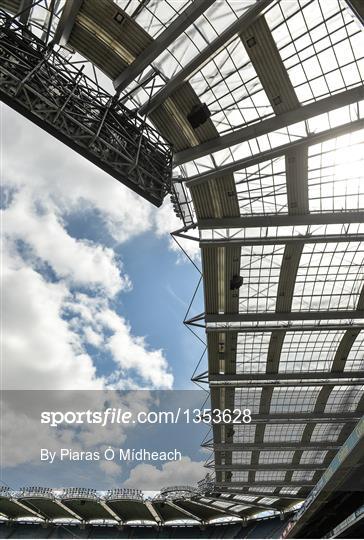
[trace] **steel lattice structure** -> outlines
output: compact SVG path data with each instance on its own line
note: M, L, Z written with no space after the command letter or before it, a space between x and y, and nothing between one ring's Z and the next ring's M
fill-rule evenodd
M184 510L190 514L198 514L197 508L225 505L231 515L247 516L267 508L282 511L307 498L314 487L318 485L364 412L364 179L364 62L363 3L359 0L327 0L219 2L190 0L174 3L167 0L149 1L75 0L67 4L55 34L56 41L81 55L102 71L118 92L114 99L100 91L44 40L29 44L22 38L18 22L1 30L7 44L4 99L28 111L30 82L43 91L52 91L48 81L59 75L58 89L67 87L62 99L49 94L45 109L52 120L40 124L51 132L52 121L58 121L56 137L66 125L77 131L77 151L85 152L84 140L88 141L87 156L113 174L117 164L103 152L112 152L124 176L134 163L136 148L129 136L140 128L138 117L126 112L121 102L148 118L143 127L157 144L165 166L162 184L157 182L159 161L153 163L152 175L146 176L147 164L139 160L143 180L152 178L159 197L163 198L170 162L169 149L149 127L149 121L172 144L176 181L172 189L175 209L184 224L175 234L201 243L205 311L186 322L206 330L208 366L195 380L209 384L212 409L251 408L253 419L250 425L213 424L210 438L203 443L212 453L207 465L215 471L215 485L210 482L204 496ZM132 146L127 154L116 135L121 113L130 121L124 136ZM64 117L69 104L78 107L76 88L89 97L88 109ZM195 109L209 112L197 128L189 119ZM34 93L42 108L32 119L38 122L45 103ZM118 149L108 146L102 138L106 132ZM241 278L239 288L232 287L235 277ZM97 95L99 100L95 109L91 99ZM134 176L133 190L141 178ZM11 61L17 54L21 63Z
M51 44L45 44L20 23L2 10L0 14L1 56L0 94L3 101L12 107L145 198L159 207L170 188L172 152L170 147L153 128L137 115L130 112L115 98L103 90L84 74L78 64L66 59L60 52L56 52Z

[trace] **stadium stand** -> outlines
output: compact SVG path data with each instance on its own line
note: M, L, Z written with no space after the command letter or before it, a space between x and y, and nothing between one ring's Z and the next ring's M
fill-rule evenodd
M195 383L208 385L213 410L251 409L251 423L212 422L211 432L203 446L212 452L207 464L214 476L197 488L169 488L151 502L138 493L111 492L107 495L77 488L59 493L35 488L14 492L2 489L0 503L2 537L70 537L75 529L80 538L109 537L213 538L340 537L359 535L362 530L363 479L364 345L364 149L364 3L360 0L267 0L236 2L225 0L148 1L76 0L61 1L1 0L0 26L1 42L0 98L158 207L169 193L182 227L173 236L200 242L205 311L184 321L193 329L200 326L206 330L208 370L193 377ZM169 521L186 519L200 523L171 528ZM73 524L57 525L52 521L72 515ZM211 524L211 520L228 517L237 523ZM82 101L82 122L75 122L75 111ZM104 525L87 523L98 518ZM285 517L296 510L288 524Z

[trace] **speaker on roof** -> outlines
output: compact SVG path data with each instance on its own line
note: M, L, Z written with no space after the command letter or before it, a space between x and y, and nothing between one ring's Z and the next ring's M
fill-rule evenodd
M231 278L230 283L230 290L235 290L239 289L242 285L243 283L243 279L242 277L238 275L235 275Z
M209 111L208 106L204 103L202 104L198 104L194 105L191 111L187 116L187 118L192 127L195 129L204 124L209 117L211 116L211 112Z

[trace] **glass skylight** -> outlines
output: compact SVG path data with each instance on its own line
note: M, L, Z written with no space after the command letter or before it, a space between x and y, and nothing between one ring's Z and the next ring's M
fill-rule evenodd
M364 129L363 129L309 147L308 168L308 176L310 211L328 212L327 211L364 210Z
M240 275L243 279L243 284L239 291L239 313L247 312L274 311L276 306L276 302L281 263L284 251L284 246L278 245L276 246L243 246L241 252L241 262Z
M357 21L353 18L344 1L339 0L319 1L304 0L295 4L283 1L277 2L266 15L267 20L298 98L302 104L322 98L335 92L341 91L362 83L364 79L364 35Z
M306 244L303 250L297 275L292 306L292 311L304 310L333 310L356 309L364 277L364 243L360 242L341 243L313 244Z
M236 366L236 373L252 373L265 372L266 368L266 363L270 340L271 336L271 332L262 333L258 333L239 333L237 339Z
M284 156L272 160L266 161L241 170L234 174L236 189L239 205L241 215L288 213L285 162Z
M242 126L274 114L264 90L242 43L241 38L237 37L224 49L220 52L189 80L190 83L202 102L207 104L211 113L211 118L219 133L223 134Z
M286 372L301 372L324 371L330 371L339 344L344 334L343 330L330 331L319 330L310 332L286 332L280 358L279 371L283 373Z
M295 413L312 412L314 409L316 401L322 387L307 386L309 387L301 386L296 387L290 387L274 388L271 401L270 414L285 413Z

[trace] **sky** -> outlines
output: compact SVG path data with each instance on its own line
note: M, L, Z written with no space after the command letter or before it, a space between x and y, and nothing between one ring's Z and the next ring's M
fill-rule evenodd
M1 377L2 388L9 390L96 390L132 389L169 390L194 388L190 379L204 347L183 325L183 319L199 279L199 273L168 234L181 226L168 200L161 208L157 209L51 136L3 104L1 110L2 141L1 145L2 303L2 348ZM204 473L202 466L204 459L195 455L194 459L184 456L192 471L191 482L197 481ZM198 243L190 242L183 245L193 260L200 265ZM160 466L149 470L150 476L168 480L171 471ZM109 483L120 485L120 477L128 484L128 478L119 470L109 470ZM196 298L191 315L203 312L202 290ZM10 478L20 480L14 470L23 463L13 463ZM185 480L186 462L180 466L181 480ZM140 468L129 475L140 474ZM106 474L101 467L99 473Z
M181 226L167 198L162 208L157 209L67 147L15 112L2 105L2 202L4 299L3 307L7 315L3 353L6 357L2 380L7 388L56 388L89 389L109 387L173 388L186 389L191 387L190 378L203 347L182 324L185 313L200 276L170 236L171 231ZM187 249L199 264L198 244L190 242ZM194 313L203 311L201 293L196 299Z

